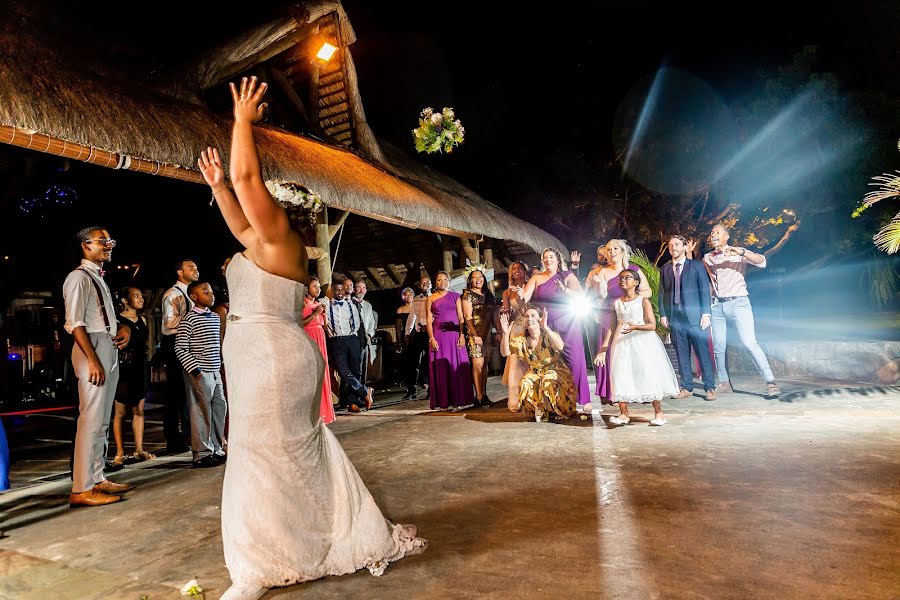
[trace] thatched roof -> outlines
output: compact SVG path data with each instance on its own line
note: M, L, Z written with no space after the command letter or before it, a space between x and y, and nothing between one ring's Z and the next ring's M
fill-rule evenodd
M97 149L193 169L199 152L207 146L217 146L225 155L230 144L230 122L201 106L108 72L103 75L67 60L67 54L55 53L37 40L6 32L0 39L0 124L25 129ZM391 159L393 174L352 152L275 128L263 126L257 129L257 139L265 178L297 181L316 191L333 206L378 219L440 232L489 237L520 242L538 251L546 245L566 249L552 236L486 202L461 185L422 166L392 148Z

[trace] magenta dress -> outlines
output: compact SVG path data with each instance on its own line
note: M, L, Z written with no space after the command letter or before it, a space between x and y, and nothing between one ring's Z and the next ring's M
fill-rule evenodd
M431 408L442 408L457 407L474 404L474 398L472 374L466 345L458 346L460 325L455 304L461 295L450 290L441 298L433 302L431 306L433 321L432 325L434 337L438 343L439 351L434 351L429 348L429 392Z
M563 284L570 271L558 272L545 283L536 286L531 301L547 308L548 314L548 327L559 334L565 343L562 353L563 360L571 370L577 395L577 404L582 405L589 403L591 399L587 375L587 367L582 335L582 322L570 308L567 295L556 284L557 279Z
M620 286L616 276L607 282L607 297L603 302L600 316L598 344L601 346L607 332L616 318L616 314L614 306L616 300L624 296L624 292ZM609 398L611 394L610 375L610 366L611 348L607 348L607 353L605 367L595 366L596 380L596 394L600 397L603 404L614 404ZM629 264L627 268L637 270L637 265Z

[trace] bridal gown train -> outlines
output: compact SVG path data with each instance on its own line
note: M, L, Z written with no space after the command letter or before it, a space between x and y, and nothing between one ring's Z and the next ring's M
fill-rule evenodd
M426 541L416 537L413 528L387 522L336 438L319 418L324 369L321 352L299 324L305 290L304 284L266 272L239 252L226 270L230 296L230 313L223 351L229 386L230 432L222 502L222 533L225 559L233 584L278 587L331 575L347 574L364 567L379 576L390 562L424 550Z

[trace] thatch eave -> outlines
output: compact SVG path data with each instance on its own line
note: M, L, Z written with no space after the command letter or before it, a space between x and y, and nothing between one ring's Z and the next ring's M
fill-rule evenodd
M126 81L105 78L65 63L65 59L32 40L4 37L0 42L0 124L37 132L54 138L128 156L193 169L199 152L209 145L224 150L230 146L230 121L217 116L202 106L182 101ZM256 134L265 178L298 181L314 190L335 207L380 220L448 234L472 237L484 236L521 242L538 251L546 245L562 247L555 238L469 193L464 195L445 182L431 186L428 178L411 169L393 174L349 151L271 127L259 127Z

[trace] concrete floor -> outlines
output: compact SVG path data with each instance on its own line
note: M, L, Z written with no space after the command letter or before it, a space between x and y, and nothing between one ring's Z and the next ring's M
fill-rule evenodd
M664 403L670 424L658 429L643 423L609 429L604 416L558 423L534 423L507 412L504 406L458 413L427 413L425 402L399 404L357 416L342 416L332 427L388 518L417 525L431 545L425 553L393 564L381 579L362 572L271 591L266 600L302 598L640 598L899 598L900 584L900 390L795 380L784 382L781 402L742 392L710 403L698 398ZM179 598L178 587L195 577L213 600L229 583L223 559L218 525L222 469L190 470L188 454L131 466L111 478L139 484L126 502L101 508L69 510L66 480L23 487L0 496L0 520L7 536L0 541L0 598ZM760 390L759 382L749 378L737 387ZM632 415L650 415L649 407L638 407ZM503 398L495 380L491 397Z

